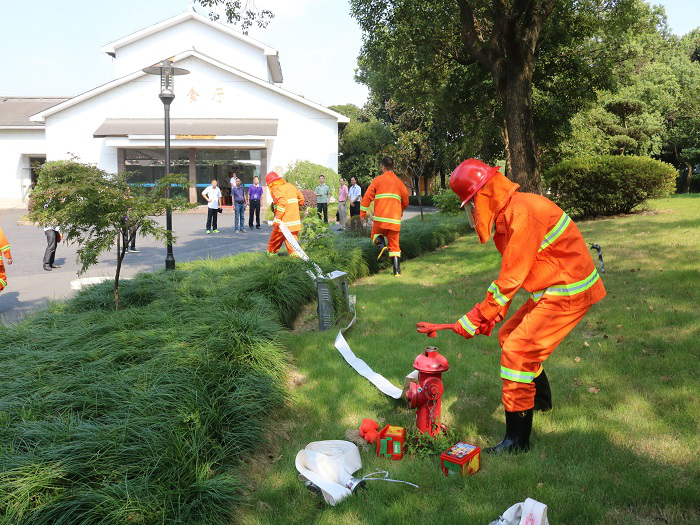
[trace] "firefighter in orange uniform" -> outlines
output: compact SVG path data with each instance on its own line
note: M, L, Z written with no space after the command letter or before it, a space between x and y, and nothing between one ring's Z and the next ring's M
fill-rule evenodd
M399 243L402 213L408 207L408 194L405 184L393 173L394 162L391 157L384 157L382 161L382 174L374 179L363 196L360 207L360 217L364 219L371 203L375 200L374 211L374 220L371 234L373 242L381 249L378 259L388 250L393 263L393 270L394 276L400 276L400 262L401 252Z
M266 177L266 183L272 196L275 213L273 224L273 228L268 245L268 256L272 256L276 255L284 242L290 256L298 256L291 245L285 238L280 228L280 224L284 223L297 241L301 228L300 206L304 206L304 200L303 196L296 186L284 180L281 176L274 172L269 172Z
M595 303L605 296L606 292L579 230L566 213L544 196L518 192L519 185L511 182L495 167L491 167L476 159L470 159L457 166L450 179L450 187L458 195L472 225L476 230L480 243L487 243L493 232L493 240L502 257L499 276L488 288L485 299L454 324L452 330L468 339L476 335L490 335L494 325L504 319L513 296L522 287L531 297L504 324L497 334L501 350L502 401L505 409L506 423L505 438L486 452L497 453L529 450L533 410L545 411L552 408L550 385L541 365Z
M7 287L7 280L5 268L3 262L3 257L7 260L7 264L10 265L13 263L10 249L10 245L1 227L0 229L0 291Z

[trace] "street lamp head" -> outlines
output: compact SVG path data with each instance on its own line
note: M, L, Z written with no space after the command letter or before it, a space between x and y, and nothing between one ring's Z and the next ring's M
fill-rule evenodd
M143 69L143 72L153 75L160 75L160 92L159 96L163 99L174 100L174 76L179 75L185 75L190 73L190 71L186 69L173 66L173 62L170 58L162 61L157 65L151 66Z

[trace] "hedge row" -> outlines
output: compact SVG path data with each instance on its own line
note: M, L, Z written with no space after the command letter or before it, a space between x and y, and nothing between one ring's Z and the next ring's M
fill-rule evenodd
M242 497L243 481L237 474L241 459L255 451L263 440L263 428L268 417L285 402L284 378L288 356L277 340L281 330L290 326L303 305L315 298L315 286L306 274L307 264L287 257L269 258L254 253L184 264L176 272L141 274L121 287L123 310L114 312L109 282L86 289L67 302L56 304L13 327L0 327L0 523L22 524L93 523L109 524L146 523L229 524ZM456 218L429 216L425 222L407 220L401 235L404 258L413 258L447 243L466 232L466 224ZM335 248L313 256L325 270L343 268L354 279L378 270L375 248L368 239L336 237Z
M599 156L577 158L565 161L546 171L544 175L544 183L551 193L551 198L572 217L585 217L604 216L630 212L650 198L666 196L674 192L676 183L677 171L671 164L645 157L627 156Z

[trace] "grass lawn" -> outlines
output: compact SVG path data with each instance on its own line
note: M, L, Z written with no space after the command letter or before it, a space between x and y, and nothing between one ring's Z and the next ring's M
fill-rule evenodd
M373 482L367 490L332 508L305 490L293 465L296 452L312 440L343 439L348 429L357 429L363 416L410 427L414 418L404 403L384 396L346 364L333 346L335 332L292 332L285 335L284 345L292 352L296 368L290 402L273 427L274 440L250 460L249 477L256 486L239 518L246 525L267 523L336 524L421 522L486 524L512 504L530 497L547 503L552 524L700 524L700 387L698 383L700 279L698 260L700 241L700 196L681 196L655 201L651 212L625 217L578 223L586 240L603 245L607 273L603 277L609 296L596 305L545 364L552 388L555 407L551 413L535 414L530 454L483 458L481 471L471 478L444 478L437 458L406 457L398 463L378 458L364 450L361 474L387 468L392 477L420 484L419 491L400 484ZM437 252L402 264L403 278L393 279L389 271L357 281L351 288L358 301L358 322L345 336L356 354L398 386L412 367L413 358L431 342L449 359L451 368L444 376L443 420L457 437L484 447L498 442L504 433L503 412L500 402L499 347L495 336L465 340L445 331L430 340L414 331L416 321L452 322L481 300L489 283L497 276L500 259L492 242L482 246L470 235ZM519 293L511 313L526 297Z

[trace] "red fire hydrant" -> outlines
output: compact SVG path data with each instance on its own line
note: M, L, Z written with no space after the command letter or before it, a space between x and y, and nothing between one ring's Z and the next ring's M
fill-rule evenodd
M417 356L414 362L414 367L418 372L418 383L411 383L406 393L406 397L410 408L417 408L416 421L418 430L422 433L428 432L432 436L436 436L442 430L440 422L441 404L441 398L444 391L444 387L441 377L443 372L449 369L447 358L439 353L437 347L426 347L426 351Z

